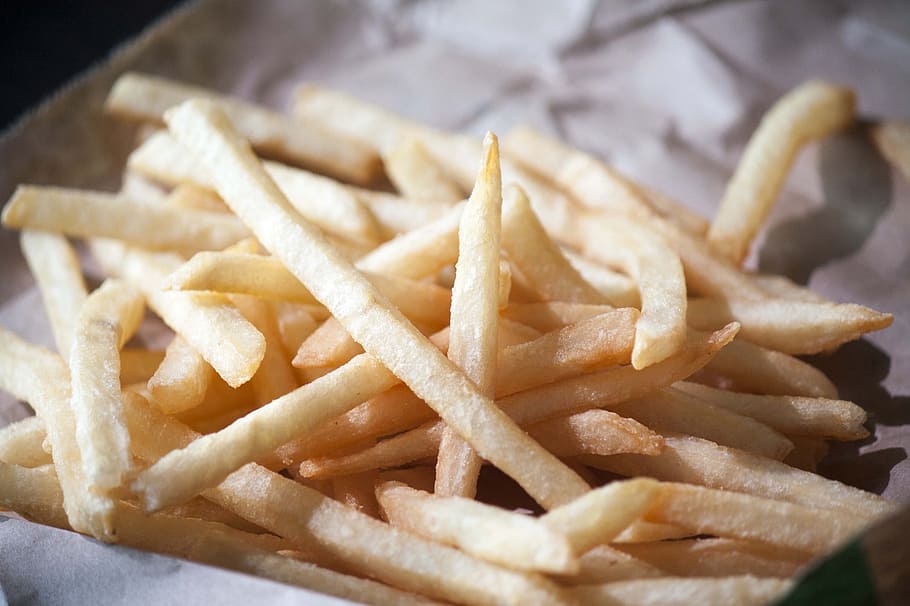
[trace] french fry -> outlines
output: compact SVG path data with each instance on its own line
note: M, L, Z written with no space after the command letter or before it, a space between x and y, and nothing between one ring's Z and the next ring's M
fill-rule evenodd
M613 270L602 264L597 263L564 246L560 248L564 256L584 281L597 289L610 305L618 307L639 307L641 303L639 293L635 282L625 275Z
M551 239L534 213L524 192L517 185L511 185L505 189L502 212L502 245L509 255L509 259L517 265L531 286L543 301L558 301L597 304L605 303L606 299L592 286L586 282L566 259L558 247Z
M789 466L777 461L719 445L703 439L686 436L665 436L665 446L661 453L653 456L619 455L604 457L582 457L586 464L626 476L644 475L665 481L682 482L786 501L809 508L854 516L856 519L869 521L894 510L894 505L879 496Z
M385 517L392 525L435 541L454 546L476 557L514 569L571 575L579 567L569 542L566 537L534 518L480 503L464 497L433 495L409 487L402 483L390 482L377 486L376 493Z
M148 400L166 414L176 414L193 408L201 403L212 380L214 370L183 337L176 335L168 347L163 361L148 382Z
M259 367L250 382L256 397L256 402L262 404L269 402L296 388L298 383L294 370L290 363L289 356L282 344L277 324L270 305L266 302L247 295L231 295L231 301L241 312L263 335L266 341L266 351Z
M713 248L736 263L740 263L747 254L752 240L773 206L795 156L804 144L819 139L844 128L854 120L855 96L851 90L813 79L785 94L764 116L761 123L752 136L728 185L722 201L708 231L707 238Z
M329 246L314 227L295 217L292 207L264 172L246 145L233 132L225 116L214 106L201 102L188 102L167 115L169 126L181 142L203 157L216 174L217 188L222 197L251 228L262 244L279 257L298 278L335 316L364 348L384 363L429 404L485 458L512 475L537 499L552 506L586 491L588 487L580 478L527 436L436 349L360 274ZM327 270L338 280L320 280ZM545 474L548 482L539 482Z
M87 490L105 495L122 484L131 467L129 451L129 435L123 419L120 380L120 348L136 331L144 313L144 301L139 292L123 282L108 279L86 299L79 314L69 360L71 376L71 405L75 424L75 436L80 452Z
M368 183L376 177L380 169L379 159L363 146L323 127L303 120L290 118L265 108L226 97L205 89L138 73L127 73L119 78L113 87L106 102L106 110L116 115L162 124L166 110L192 98L206 98L216 102L227 113L235 127L263 153L303 164L354 182Z
M120 384L125 385L148 381L154 374L164 359L166 353L162 350L128 347L124 347L120 352Z
M811 398L795 396L777 396L750 394L727 391L689 382L678 382L673 387L712 404L726 408L739 414L749 416L789 436L817 437L841 440L854 440L866 438L870 434L863 425L867 418L866 411L852 402L822 398Z
M502 193L498 141L491 132L484 139L484 153L473 191L463 211L459 228L459 253L451 298L448 358L461 369L482 395L492 398L495 394L497 348L497 329L500 294L500 233L502 209ZM457 496L474 498L482 460L471 446L452 428L447 426L442 433L437 458L434 493L443 496Z
M406 139L382 156L385 172L401 194L407 198L420 201L443 203L456 203L464 198L462 190L445 172L417 139Z
M36 186L19 186L3 211L3 225L7 227L55 231L75 237L101 237L119 239L135 245L152 249L185 251L212 250L221 249L249 235L249 230L234 217L225 213L180 209L166 206L132 203L114 194L90 191Z
M758 302L710 299L689 299L687 317L689 325L702 330L712 330L730 321L738 321L741 325L740 338L766 348L793 355L812 354L831 350L846 342L856 339L869 332L880 330L890 325L893 320L891 314L880 313L860 305L809 302L773 299Z
M667 575L662 570L642 560L637 559L624 552L605 545L600 545L585 553L579 558L580 570L576 575L557 577L562 584L571 586L578 585L589 585L645 578L655 578Z
M215 193L210 190L191 183L180 183L169 194L165 200L165 204L176 208L194 210L200 210L214 212L230 212L228 208ZM129 195L121 190L121 194L130 199ZM141 178L137 174L132 176Z
M21 466L5 461L0 461L0 509L11 510L37 522L65 529L70 527L63 504L63 497L53 465L45 465L35 468Z
M359 474L340 476L332 479L332 495L334 499L364 514L380 520L380 507L376 497L375 488L377 484L378 473L372 471Z
M59 234L29 230L22 230L20 241L23 254L40 291L54 337L58 352L64 355L69 355L75 329L75 311L80 309L87 296L87 292L78 258L66 238Z
M691 537L691 532L683 528L667 524L661 524L639 519L630 525L614 539L613 544L626 543L655 542L668 540L672 540Z
M721 351L707 364L706 369L732 381L737 391L775 395L788 395L834 399L838 397L837 388L824 374L813 366L794 357L783 353L761 347L737 338Z
M882 155L897 168L903 174L904 178L910 180L910 124L894 121L888 121L875 126L872 130L872 138Z
M614 482L594 490L570 503L552 510L540 518L540 522L547 527L566 536L575 554L584 553L598 545L608 543L635 520L639 518L647 511L659 493L657 482L644 478Z
M44 422L38 416L31 416L9 424L0 429L0 461L7 464L30 468L38 467L53 463L50 454L43 449L42 445L46 435Z
M347 187L349 191L367 208L378 223L384 238L388 239L420 228L440 219L450 212L453 204L434 202L416 201L385 192L352 187Z
M722 578L690 578L668 577L653 579L637 579L580 587L573 590L573 596L581 605L609 604L619 606L637 606L643 603L658 603L665 606L687 606L693 604L716 606L735 604L746 606L759 606L769 603L777 597L781 596L793 586L791 581L774 578L762 578L750 575L739 575Z
M647 562L667 571L671 576L722 577L746 574L754 574L763 577L787 578L792 576L810 561L806 553L773 546L759 542L734 539L702 538L619 545L613 546L640 560Z
M180 263L179 258L171 255L154 254L136 249L127 250L113 242L92 241L92 253L97 256L108 273L121 277L142 289L150 308L170 327L190 343L229 385L236 387L248 381L255 373L265 353L265 338L223 295L208 293L189 293L160 291L159 286Z
M512 303L500 313L504 318L530 326L542 332L550 332L604 314L608 314L614 311L613 307L606 305L567 303L555 301L554 302L532 303Z
M302 343L318 326L316 319L306 306L280 301L272 301L272 307L277 323L282 343L286 352L296 352Z
M828 453L830 449L828 443L824 440L819 438L799 437L794 437L792 440L794 444L794 448L782 462L796 468L815 473L819 463Z
M659 432L685 434L694 436L777 460L782 460L793 450L794 445L788 438L751 417L738 414L727 409L715 406L673 389L664 389L637 399L609 405L610 410L634 419Z

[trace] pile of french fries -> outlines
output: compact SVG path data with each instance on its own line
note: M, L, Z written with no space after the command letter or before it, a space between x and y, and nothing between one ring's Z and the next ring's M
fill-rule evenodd
M4 226L22 230L22 249L44 299L57 354L0 331L0 388L31 405L37 415L0 429L0 507L35 521L120 543L243 571L355 601L378 604L760 604L788 590L796 573L896 507L882 498L812 473L830 441L866 438L864 409L840 398L832 382L798 355L825 352L891 323L891 316L858 305L831 302L783 277L752 274L741 266L800 148L853 122L854 94L825 82L810 81L786 95L770 110L750 142L713 222L623 176L591 156L525 127L513 130L501 141L435 131L338 92L310 86L299 89L291 116L162 79L128 73L115 84L106 105L112 116L144 122L142 141L128 159L122 191L111 193L21 185L3 211ZM90 293L69 237L82 240L107 277ZM174 334L164 351L130 342L142 323L159 321ZM527 510L501 505L513 480L527 496Z

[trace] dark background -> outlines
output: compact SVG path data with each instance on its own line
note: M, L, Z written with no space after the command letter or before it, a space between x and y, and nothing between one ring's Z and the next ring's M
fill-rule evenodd
M5 131L27 110L32 109L73 77L106 58L112 50L182 2L175 0L96 0L48 1L8 0L0 2L0 92L0 131Z

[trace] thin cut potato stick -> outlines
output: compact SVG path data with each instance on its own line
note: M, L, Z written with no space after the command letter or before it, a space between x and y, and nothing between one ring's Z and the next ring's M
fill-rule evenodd
M882 155L902 173L905 179L910 180L910 124L894 121L887 121L872 127L872 138Z
M64 506L68 523L72 528L109 542L115 540L114 502L110 497L88 491L83 473L81 457L76 440L75 420L70 404L70 386L68 369L61 358L42 348L27 343L8 331L0 329L0 388L29 403L44 422L56 472L64 495Z
M315 123L289 117L260 106L223 96L207 89L136 73L126 73L115 82L106 102L106 110L117 115L162 124L165 111L191 98L206 98L217 103L228 116L235 127L261 152L310 166L345 179L361 183L369 183L379 174L380 160L368 149L354 141Z
M149 401L166 414L176 414L193 408L201 403L212 380L214 372L211 367L196 350L181 335L176 335L167 348L164 359L147 384Z
M691 532L685 529L675 526L667 524L660 524L640 519L634 522L615 538L613 544L624 543L657 542L692 537Z
M697 236L705 234L710 226L709 221L700 214L682 203L657 190L637 183L639 192L654 209L667 220L671 221L685 231Z
M29 230L22 230L20 241L23 254L41 294L58 351L63 355L69 354L75 329L76 312L80 309L87 296L87 292L77 255L65 237L59 234Z
M828 552L842 543L868 523L868 519L840 512L822 511L783 501L773 500L735 492L677 483L663 483L660 488L661 494L645 517L650 520L689 528L695 533L757 541L781 547L817 554Z
M694 484L791 502L811 508L850 514L864 520L871 520L894 510L894 505L881 497L789 466L777 461L718 445L703 439L686 436L665 436L664 450L656 456L620 455L605 457L582 457L585 463L597 468L628 476L646 475L661 480Z
M587 491L588 487L577 475L527 436L428 341L349 263L338 255L315 228L298 217L282 194L265 173L247 146L232 130L226 118L215 106L199 101L191 101L170 112L167 121L179 140L200 155L215 173L219 193L255 234L342 323L361 345L385 364L443 417L448 425L466 437L479 454L516 479L535 499L550 507ZM333 279L323 279L328 272Z
M717 407L681 392L670 389L664 389L640 398L610 405L610 409L624 416L632 418L661 433L676 433L694 436L777 460L782 460L793 450L794 445L788 438L751 417L738 414L721 407Z
M41 418L36 416L31 416L9 424L0 429L0 461L13 465L31 468L38 467L52 463L51 455L43 449L42 445L46 435L45 425Z
M894 316L875 311L860 305L810 302L775 299L760 301L745 301L709 299L689 299L687 315L687 322L696 329L710 330L734 320L741 324L740 338L766 348L793 355L813 354L831 350L846 342L860 338L864 334L885 328L891 324Z
M655 578L667 575L663 571L647 562L635 558L623 552L606 545L600 545L585 553L579 559L580 569L577 575L557 577L562 584L571 586L578 585L588 585L646 578Z
M434 202L416 201L385 192L352 187L347 188L367 208L378 223L383 235L387 239L419 228L429 224L441 218L450 212L453 206L452 204Z
M364 514L380 520L380 507L375 494L375 487L377 483L378 473L370 471L365 473L338 477L332 480L332 495L334 499Z
M273 300L272 307L277 322L281 340L286 352L295 352L306 338L319 326L307 306Z
M190 183L180 183L168 195L164 203L175 208L216 212L231 212L218 196L209 189ZM125 192L121 192L128 200L130 196Z
M119 195L92 191L36 186L19 186L3 211L3 223L6 227L51 230L78 237L102 237L120 239L135 245L153 249L166 249L182 251L213 250L221 249L249 235L249 230L233 216L223 213L173 208L161 205L139 204L122 199Z
M462 214L459 230L459 253L451 299L448 358L461 369L482 395L490 398L494 397L498 345L497 329L500 293L500 236L502 196L498 141L493 133L488 133L484 141L484 152L474 188ZM480 458L473 448L450 427L445 427L441 439L437 458L434 494L474 498L481 465Z
M796 154L805 143L822 138L847 126L854 121L855 96L852 90L817 80L810 80L784 95L765 115L750 140L731 179L706 237L714 249L738 264L747 254L752 240L772 208Z
M663 606L690 606L695 603L704 606L727 606L733 604L741 606L762 606L785 594L793 585L792 581L774 578L762 578L750 575L740 575L721 578L685 578L671 577L629 580L579 587L573 590L573 597L583 606L605 605L618 606L640 606L644 604L659 604Z
M154 374L164 359L165 351L141 348L126 347L120 351L120 383L124 385L148 381Z
M53 464L34 468L25 467L2 460L0 464L0 510L14 511L27 518L36 522L64 529L70 529L63 503L63 497Z
M793 437L792 440L794 444L794 448L782 462L794 467L815 473L820 462L829 452L829 444L824 440L819 438Z
M733 381L735 390L740 391L777 395L788 395L836 399L838 395L837 388L822 372L806 362L786 354L761 347L740 339L736 339L709 362L705 369Z
M750 416L789 436L817 437L841 440L854 440L866 438L870 432L863 426L867 418L866 410L849 401L795 396L781 396L750 394L727 391L689 382L678 382L673 387L714 405L723 407L742 415Z
M76 441L80 451L87 490L105 495L122 484L131 467L129 451L129 435L123 419L121 398L119 349L132 335L138 327L144 313L144 302L140 292L123 282L109 278L85 300L79 315L69 360L72 397L70 403L74 415Z
M810 556L805 553L757 542L734 539L702 538L618 545L614 547L640 560L647 562L667 571L670 575L685 577L722 577L745 574L754 574L764 577L790 578L809 562Z
M524 324L546 333L604 314L608 314L614 310L613 306L605 305L584 304L555 302L527 303L511 303L501 314L503 318Z
M621 307L639 307L641 303L639 293L635 282L630 278L604 265L591 260L562 245L560 248L563 255L584 281L594 287L606 300L610 305Z
M179 264L179 258L171 255L155 254L136 249L128 250L115 242L95 240L91 244L93 253L108 273L118 276L134 284L143 290L149 306L166 324L190 343L229 385L236 387L248 381L255 373L265 353L265 338L223 295L211 293L192 293L161 291L158 286Z
M534 518L461 497L435 495L411 488L400 482L388 482L376 487L376 493L385 517L392 525L435 541L454 546L481 559L520 570L567 574L577 571L578 564L567 538Z
M658 483L645 477L631 480L614 482L594 490L572 502L552 510L540 518L540 522L549 528L565 535L576 554L581 554L598 545L611 542L620 532L645 513L659 494Z
M520 188L513 184L506 188L503 201L502 216L502 244L509 256L543 301L559 301L598 304L606 302L604 297L580 276L550 237L534 213L526 196Z
M417 139L405 139L388 152L381 154L386 173L401 194L407 198L420 201L443 203L456 203L464 198L461 188L451 179Z
M682 266L677 256L660 237L645 229L641 225L621 217L612 217L598 221L584 221L586 255L605 261L616 260L637 282L641 298L641 314L636 324L636 337L632 357L632 365L638 370L665 359L677 351L685 341L686 327L686 289Z

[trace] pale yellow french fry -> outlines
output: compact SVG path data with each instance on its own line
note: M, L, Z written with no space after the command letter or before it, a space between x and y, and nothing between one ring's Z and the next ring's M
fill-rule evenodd
M790 578L809 562L810 556L804 552L777 547L759 542L734 539L703 538L668 541L664 541L619 545L615 545L616 548L638 559L652 564L674 576L687 577L722 577L746 574L753 574L763 577Z
M697 212L684 204L655 189L651 188L639 183L637 187L639 192L658 213L685 231L699 237L706 233L710 225L709 221Z
M675 526L667 524L661 524L639 519L630 525L613 540L614 544L628 543L655 542L685 538L692 536L691 531Z
M375 490L379 475L375 472L371 471L363 473L337 477L332 479L332 495L335 500L364 514L380 520L380 506L377 500Z
M168 190L152 180L134 172L127 172L122 175L121 187L119 191L120 195L129 200L147 204L156 204L170 203ZM148 136L154 136L161 129L154 129ZM219 211L227 210L222 203ZM179 201L182 196L176 196L174 200ZM140 135L137 140L143 140ZM187 196L184 200L190 200Z
M635 344L632 355L632 365L638 370L666 359L680 349L686 339L686 288L682 265L677 255L663 240L640 224L618 216L594 221L583 221L583 228L585 235L585 254L605 262L616 261L637 283L641 299L641 314L636 324Z
M237 308L263 335L266 341L266 351L258 369L250 381L258 404L267 403L296 388L299 384L288 354L284 349L276 321L271 308L267 302L248 295L233 295L229 298Z
M286 352L296 352L305 339L319 326L307 306L279 301L272 301L272 308L277 322L282 344Z
M706 606L726 606L732 604L744 606L760 606L770 603L788 591L793 585L792 581L774 578L762 578L750 575L740 575L721 578L690 578L668 577L653 579L637 579L580 587L573 590L573 597L583 606L609 604L613 606L639 606L646 603L667 606L688 606L695 604Z
M621 455L602 457L583 456L585 464L626 476L646 475L661 480L694 484L791 502L805 507L851 515L862 520L871 520L894 510L895 505L879 496L789 466L774 460L718 445L709 441L688 436L665 436L664 450L655 456Z
M490 399L494 396L496 376L498 311L500 307L500 233L502 209L502 193L498 141L493 133L488 133L484 141L484 152L475 186L462 214L459 230L459 253L451 298L448 356L477 387L479 392ZM474 498L482 460L471 446L452 428L445 427L438 450L434 494Z
M604 265L591 260L564 246L560 248L563 255L580 276L589 284L598 290L610 305L621 307L639 307L641 303L639 293L635 282L630 278Z
M585 553L579 558L580 570L576 575L557 577L562 584L571 586L578 585L590 585L637 579L662 577L667 575L662 570L642 560L637 559L624 552L605 545L600 545Z
M3 211L3 223L6 227L57 231L74 237L101 237L119 239L135 245L152 249L191 251L221 249L249 235L249 230L234 217L225 213L180 209L166 206L135 203L122 199L119 195L92 191L39 186L19 186Z
M376 218L352 190L334 180L274 162L264 162L266 168L292 202L299 213L328 233L335 235L353 243L375 245L382 237ZM166 132L160 132L152 136L132 152L128 160L128 169L172 187L188 184L211 191L213 186L209 172ZM213 191L210 195L218 197Z
M674 387L713 405L723 407L742 415L750 416L789 436L816 437L841 440L854 440L866 438L870 434L863 425L868 417L865 410L850 401L794 396L779 396L751 394L727 391L689 382L678 382Z
M502 212L502 245L508 254L510 260L516 264L530 285L543 301L558 301L597 304L606 303L606 298L580 276L550 237L534 213L526 196L520 188L513 184L505 189Z
M265 173L248 147L232 130L227 119L216 106L200 101L190 101L168 113L167 122L179 140L203 158L214 173L219 194L250 227L262 244L280 259L335 316L364 348L385 364L432 407L486 459L516 479L533 497L549 506L554 506L586 491L588 487L577 475L530 438L487 398L424 337L349 263L338 255L313 226L300 219L281 192Z
M115 242L95 240L91 244L92 252L99 260L107 273L121 277L143 290L150 308L170 327L190 343L229 385L236 387L248 381L255 373L265 353L265 338L223 295L211 293L191 293L162 291L159 287L164 280L180 263L179 257L163 254L155 254L136 249L128 250Z
M63 504L63 496L53 465L48 464L34 468L22 466L2 460L0 464L0 509L14 511L27 518L40 523L66 529L70 528Z
M828 443L824 440L819 438L799 437L793 437L794 449L790 453L783 461L785 463L796 468L815 473L819 463L828 453L830 449Z
M52 463L51 455L43 449L43 444L46 434L44 422L38 416L31 416L9 424L0 429L0 461L8 464L31 468L47 465Z
M67 522L72 528L109 542L115 540L114 503L112 498L88 491L82 468L82 461L76 439L75 419L70 404L70 386L68 369L60 357L42 348L29 344L8 331L0 329L0 388L29 403L44 422L55 468L64 496L63 501Z
M205 98L217 103L229 117L235 128L262 153L306 165L354 182L368 183L378 176L381 167L378 157L367 148L337 132L333 132L318 124L286 116L263 107L224 96L207 89L138 73L128 73L121 76L114 85L106 101L106 110L120 116L161 124L168 109L192 98Z
M826 298L806 287L802 286L785 276L772 274L751 274L751 280L772 297L777 297L783 299L818 303L829 302Z
M794 159L801 147L807 143L822 138L846 127L854 121L855 99L854 91L817 80L810 80L787 93L765 114L759 126L753 134L727 187L724 197L708 231L707 238L712 247L737 264L748 254L750 244L772 208Z
M757 541L780 547L816 554L826 553L843 543L869 523L869 519L841 512L824 511L787 502L729 491L676 483L663 483L660 489L661 494L645 517L656 522L673 524L691 529L694 534L707 534L723 537Z
M881 313L860 305L810 302L775 299L760 301L745 301L709 299L689 299L687 314L687 322L696 329L712 330L730 321L738 321L741 325L740 338L766 348L793 355L813 354L834 349L846 342L854 340L869 332L884 329L894 320L891 314Z
M123 386L148 381L154 374L164 359L165 351L141 348L125 347L120 352L120 381Z
M176 414L193 408L201 403L212 380L214 372L212 368L194 348L182 337L177 334L167 348L164 360L147 383L149 401L166 414Z
M65 237L56 233L22 230L20 242L24 257L40 291L54 337L58 352L65 356L69 354L75 329L76 314L87 297L87 292L77 255Z
M378 223L385 238L393 238L397 235L418 229L442 218L452 210L452 204L422 201L416 201L385 192L353 187L347 187L349 191L367 208Z
M376 493L385 517L392 525L435 541L454 546L476 557L511 568L522 570L561 574L570 574L578 570L578 564L567 538L535 518L477 502L463 497L435 495L411 488L403 483L389 482L376 487Z
M120 349L136 330L144 315L144 301L140 292L124 282L108 279L85 300L78 316L69 361L71 380L71 397L70 404L74 417L76 442L79 448L87 490L106 495L122 484L131 470L129 450L129 435L123 419L120 378Z
M650 428L662 433L676 433L696 436L721 444L777 460L782 460L793 450L794 445L787 437L749 416L744 416L721 407L717 407L681 392L670 389L664 389L634 400L609 405L610 409L624 416L638 420Z
M838 397L837 388L824 374L813 366L793 356L761 347L737 338L725 348L706 365L707 370L732 381L735 390L753 393L815 397L834 399Z
M524 324L546 333L602 315L616 311L612 306L607 305L585 304L557 302L530 303L511 303L501 314L503 318Z
M231 212L220 198L215 193L208 189L191 183L181 183L172 190L165 200L165 204L176 208L194 210L200 210L212 212ZM128 199L131 199L124 192L120 192ZM133 178L138 175L132 174Z
M566 536L575 554L583 553L598 545L608 543L621 533L620 532L645 513L659 495L659 482L644 478L614 482L594 490L572 502L552 510L540 518L540 522L549 528Z
M455 203L465 198L462 190L429 154L418 139L405 139L382 156L386 174L401 194L407 198L419 201L446 203Z
M894 121L887 121L873 127L872 132L873 140L881 153L902 173L905 179L910 180L910 124Z

